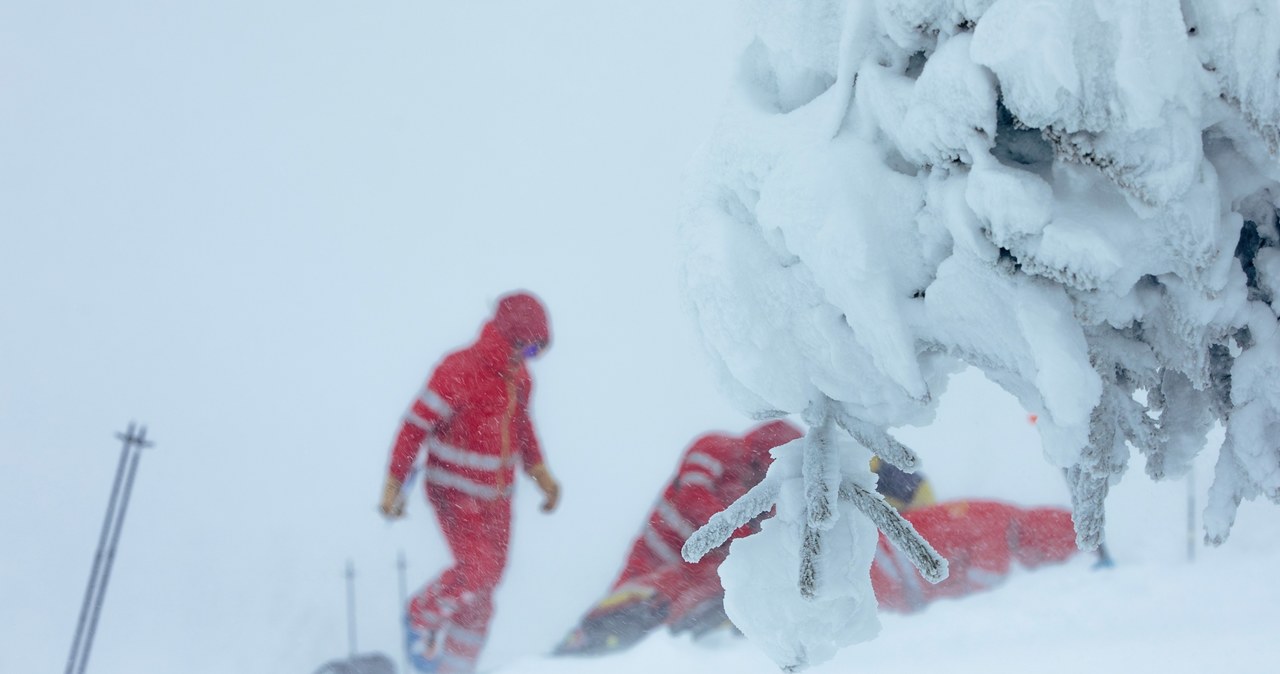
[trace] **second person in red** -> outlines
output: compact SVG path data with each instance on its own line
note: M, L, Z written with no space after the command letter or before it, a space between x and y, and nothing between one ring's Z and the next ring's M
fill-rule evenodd
M803 436L799 428L784 420L777 420L754 427L742 436L712 432L698 437L685 451L674 476L664 489L628 553L623 568L607 596L556 649L557 654L576 654L622 648L644 635L643 631L627 629L640 624L646 629L661 623L672 625L673 630L693 629L695 625L723 622L722 594L718 570L730 547L726 543L695 564L686 563L679 553L686 539L716 513L727 507L759 482L771 462L770 450ZM734 538L751 534L756 526L750 523L734 533Z

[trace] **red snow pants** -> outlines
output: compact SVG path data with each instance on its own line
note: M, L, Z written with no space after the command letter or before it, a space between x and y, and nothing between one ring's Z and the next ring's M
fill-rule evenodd
M511 498L488 500L472 497L451 489L428 483L427 495L454 558L454 564L425 586L411 599L408 609L410 624L419 631L441 631L443 641L439 669L440 674L473 672L486 638L493 611L493 596L507 562L511 519Z
M871 572L873 588L880 607L885 610L907 613L917 611L936 599L962 596L991 588L1004 580L1015 562L1026 568L1065 561L1077 553L1074 528L1069 510L1049 507L1026 509L992 501L956 501L903 513L917 530L949 563L949 577L938 584L930 584L921 577L907 558L881 534Z

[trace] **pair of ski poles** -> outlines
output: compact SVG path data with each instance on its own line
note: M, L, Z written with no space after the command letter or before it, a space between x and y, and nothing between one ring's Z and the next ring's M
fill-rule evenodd
M65 674L81 674L85 671L112 567L142 449L153 445L146 437L146 426L138 427L131 421L125 433L115 435L124 442L95 556L66 667Z

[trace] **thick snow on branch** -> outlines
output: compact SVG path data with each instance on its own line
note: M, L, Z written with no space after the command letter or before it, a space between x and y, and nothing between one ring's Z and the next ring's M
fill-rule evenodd
M1068 476L1081 546L1096 546L1105 534L1104 499L1138 450L1152 479L1185 475L1214 422L1227 428L1204 519L1208 541L1225 541L1239 502L1261 496L1280 502L1280 230L1280 5L1264 0L746 0L743 11L750 34L726 116L692 168L685 218L685 287L713 359L734 399L751 414L801 413L811 428L804 442L784 453L793 459L739 516L776 496L779 514L761 534L735 543L725 571L731 617L788 668L820 662L832 648L874 635L875 615L862 581L838 574L865 573L876 529L844 481L871 479L852 457L872 452L909 471L919 459L889 435L890 428L928 423L950 375L967 365L979 368L1037 416L1045 457ZM818 606L851 613L815 618Z
M683 546L682 556L693 563L729 539L738 527L776 506L777 515L763 524L761 534L735 542L720 572L726 588L726 608L741 630L763 646L782 668L793 672L830 657L838 647L871 637L878 628L868 572L877 544L877 527L909 558L927 581L936 583L947 578L947 562L874 489L874 477L869 468L870 451L837 428L830 400L811 408L806 416L813 429L807 436L771 451L775 459L763 481L694 533Z
M840 489L840 498L852 503L876 525L907 557L927 581L935 583L945 580L948 575L948 562L916 532L913 525L903 517L876 492L868 489L851 480L845 480Z
M772 509L777 501L779 488L776 480L765 479L754 487L723 511L718 513L686 540L682 548L682 557L691 564L701 560L707 553L725 543L737 529L745 525L758 516Z
M689 539L682 552L689 561L726 540L734 531L726 526L776 505L776 514L763 522L760 533L733 541L728 558L719 569L726 592L726 609L738 627L786 670L795 671L830 658L839 647L871 638L879 630L869 573L877 542L876 528L868 518L855 516L856 505L842 494L841 481L830 490L808 488L813 480L829 486L828 478L856 468L850 479L868 489L874 489L874 477L867 466L871 454L843 434L829 432L823 440L817 432L772 451L775 458L763 482L724 512L735 514L729 521L717 521L718 515ZM826 474L813 477L814 451L827 454L820 462ZM771 503L760 500L771 494Z

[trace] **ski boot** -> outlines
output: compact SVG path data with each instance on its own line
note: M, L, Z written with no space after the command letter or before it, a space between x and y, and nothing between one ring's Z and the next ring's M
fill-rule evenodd
M424 674L433 674L440 671L443 653L444 635L444 625L434 628L427 628L423 626L415 626L407 615L405 621L406 649L409 662L414 671Z
M651 588L643 587L625 587L601 601L553 651L554 655L590 656L599 655L625 650L641 640L664 622L668 615L669 603Z

